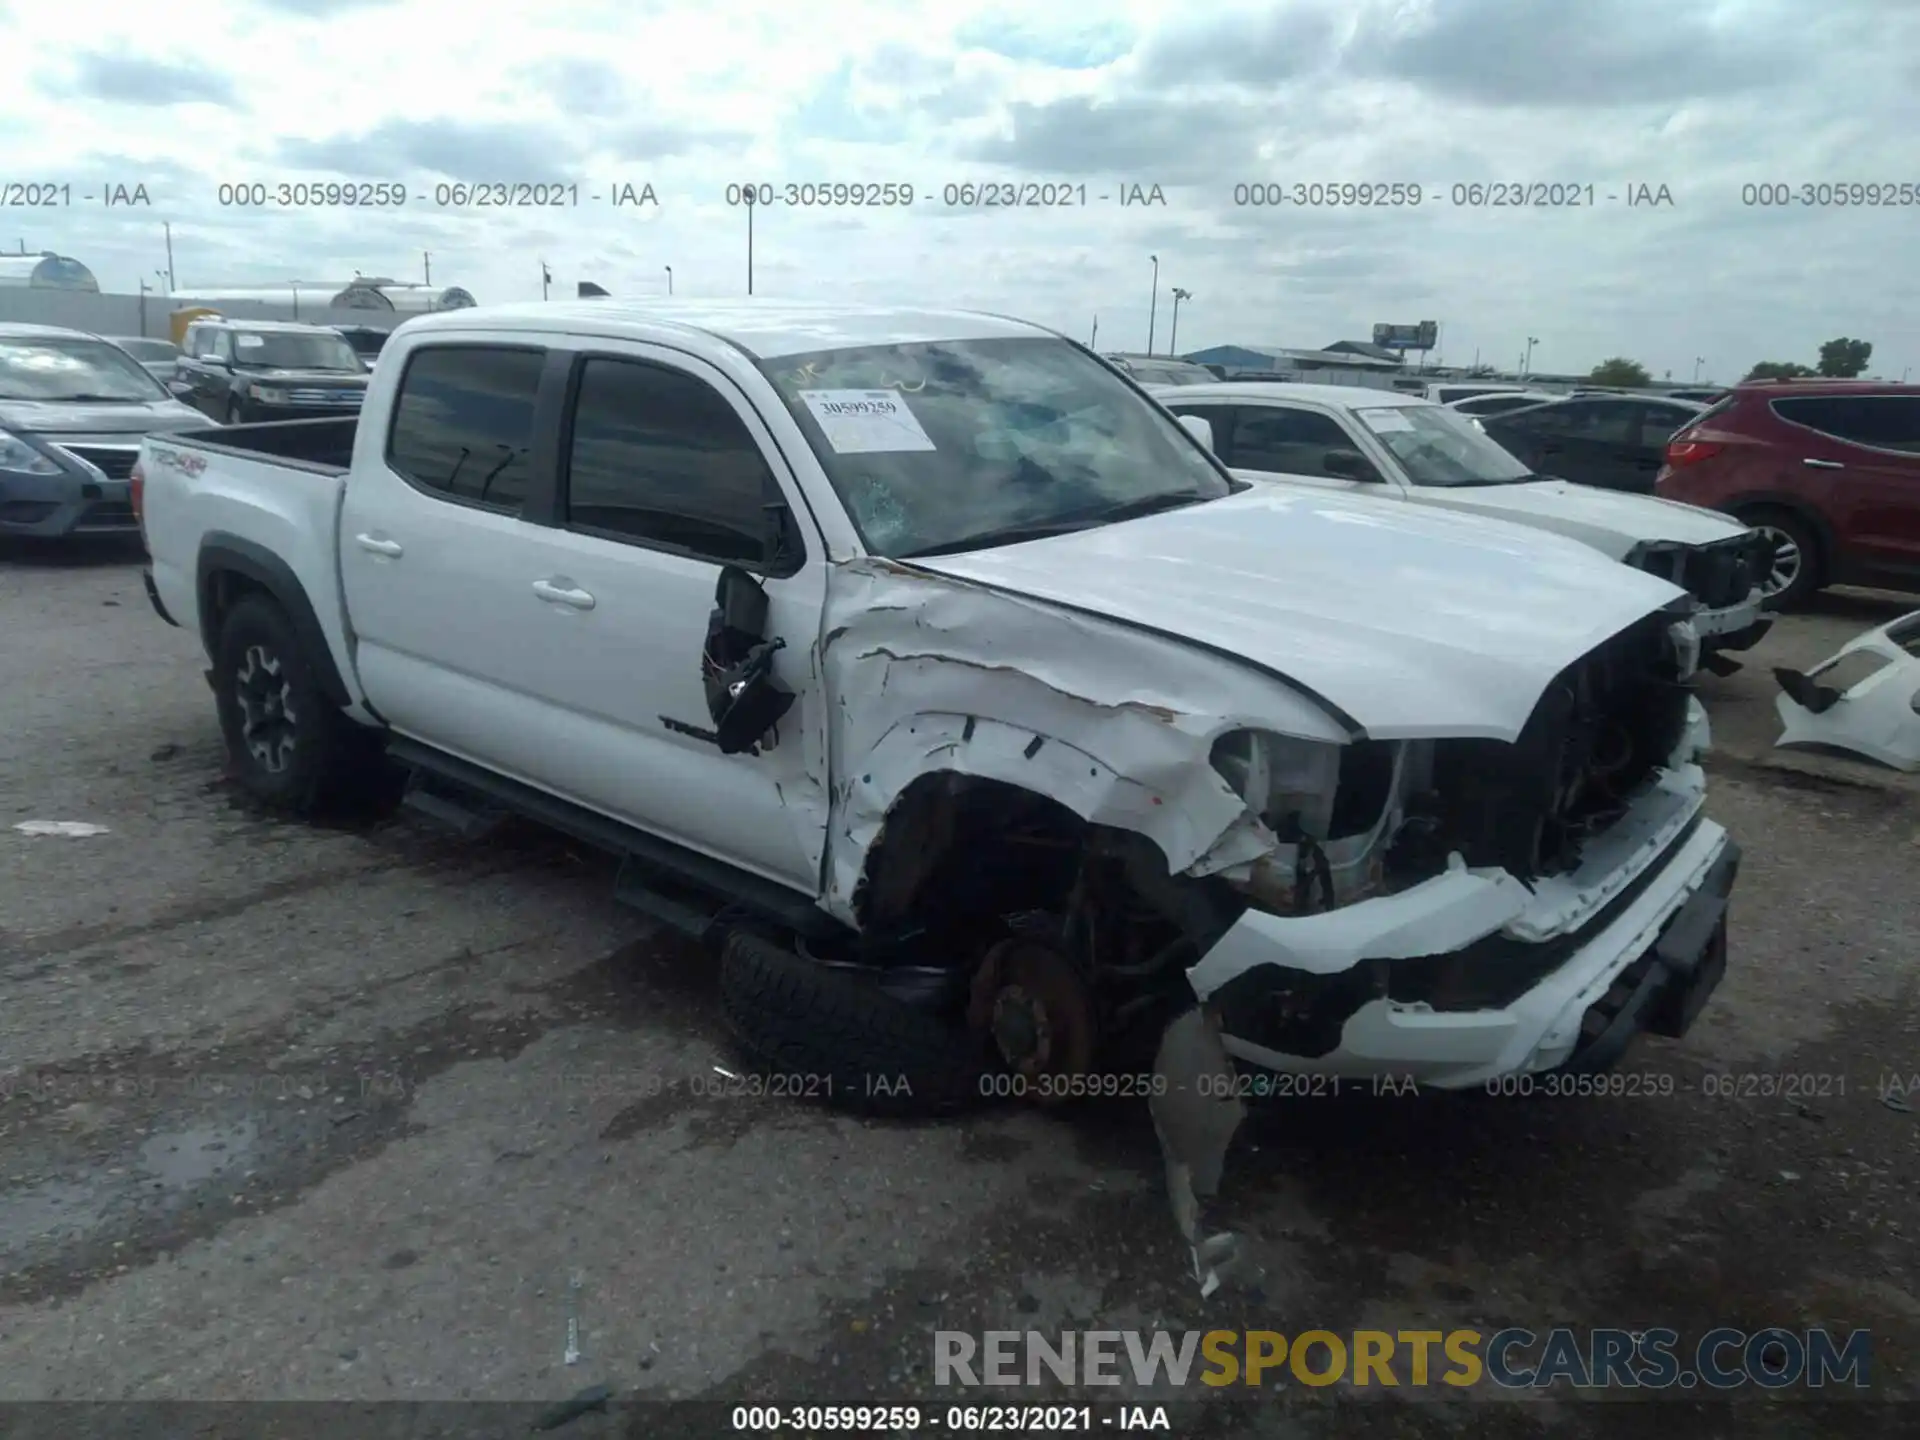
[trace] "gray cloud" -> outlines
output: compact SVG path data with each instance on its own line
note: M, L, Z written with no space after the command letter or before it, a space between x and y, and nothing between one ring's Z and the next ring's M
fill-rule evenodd
M569 57L542 63L531 71L536 83L571 113L594 117L616 117L625 114L630 105L631 86L613 66L600 61Z
M1045 174L1080 177L1097 175L1124 182L1175 184L1216 179L1224 174L1245 174L1254 149L1255 117L1246 106L1223 100L1205 102L1147 98L1098 101L1083 96L1045 104L1017 103L1008 108L1009 132L974 146L969 158Z
M598 140L599 146L609 151L616 159L630 161L664 160L702 150L735 151L746 148L752 137L744 132L649 122L641 122L614 130Z
M1198 82L1222 82L1243 86L1272 85L1301 76L1321 66L1333 56L1341 24L1327 11L1288 7L1256 15L1237 13L1199 26L1185 27L1158 35L1141 53L1140 79L1149 86L1166 87Z
M1661 0L1586 0L1579 5L1528 0L1447 0L1426 10L1424 22L1372 16L1362 22L1347 53L1356 71L1407 81L1433 93L1493 106L1598 107L1654 103L1758 89L1787 78L1800 66L1798 35L1811 17L1805 8L1786 13L1787 24L1771 34L1755 12L1722 19Z
M80 56L71 81L61 92L107 103L154 107L202 103L234 108L239 100L231 78L200 66L120 54L96 52Z
M482 183L568 179L580 152L577 143L563 131L523 121L475 122L447 119L420 121L393 119L357 136L341 134L317 140L294 139L281 142L276 153L284 164L310 170L330 171L348 176L391 178L417 172L431 172L455 180Z

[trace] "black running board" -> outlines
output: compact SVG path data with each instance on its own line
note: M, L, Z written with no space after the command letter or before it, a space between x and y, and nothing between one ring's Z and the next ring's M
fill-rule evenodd
M411 807L466 834L483 835L505 814L518 814L622 859L614 898L686 933L708 938L723 912L743 913L816 941L848 934L845 928L800 892L508 778L409 738L394 736L386 749L391 760L414 771L407 800Z

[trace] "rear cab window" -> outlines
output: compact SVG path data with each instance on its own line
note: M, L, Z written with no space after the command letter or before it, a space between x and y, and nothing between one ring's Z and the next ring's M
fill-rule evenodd
M505 513L519 513L530 484L535 405L546 354L540 348L482 344L425 345L411 354L397 392L386 447L386 463L413 487L439 499Z

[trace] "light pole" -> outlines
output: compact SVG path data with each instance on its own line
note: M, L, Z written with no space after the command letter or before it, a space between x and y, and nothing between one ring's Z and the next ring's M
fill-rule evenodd
M549 290L551 282L551 271L543 259L541 263L542 275L542 297L545 302L549 297Z
M667 279L669 297L673 295L673 268L669 265L664 267Z
M1097 349L1097 339L1099 318L1097 314L1094 317L1089 343L1089 349Z
M1150 314L1148 347L1147 354L1151 357L1155 352L1155 334L1157 311L1158 273L1158 255L1150 255L1153 269L1153 278L1150 302Z
M1696 357L1693 379L1697 383L1700 377L1701 368L1705 362L1703 357Z
M141 278L139 282L139 317L140 333L143 338L147 335L147 296L151 288L145 280Z
M752 297L753 291L754 227L754 212L757 193L756 183L748 182L740 186L747 214L747 294Z
M167 260L166 271L167 288L170 295L174 287L174 265L170 222L163 222Z
M1538 338L1529 336L1526 342L1526 349L1522 364L1522 376L1531 374L1531 356L1535 347L1539 342Z
M423 283L431 285L431 253L423 250Z
M1192 299L1192 292L1178 287L1172 287L1172 295L1174 303L1170 326L1169 352L1177 357L1177 328L1180 302Z

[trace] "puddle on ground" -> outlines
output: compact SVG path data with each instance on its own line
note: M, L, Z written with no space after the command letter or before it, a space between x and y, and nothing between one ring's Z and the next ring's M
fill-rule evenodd
M200 1126L156 1134L140 1145L139 1163L153 1181L167 1189L188 1189L210 1180L250 1158L258 1138L257 1124L248 1118L230 1124Z
M48 1181L0 1195L0 1256L17 1254L32 1245L90 1229L102 1222L108 1198L99 1187L63 1181Z

